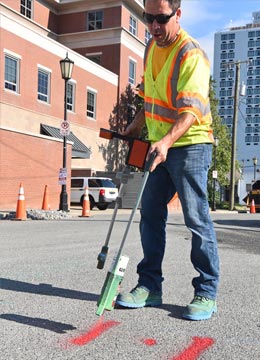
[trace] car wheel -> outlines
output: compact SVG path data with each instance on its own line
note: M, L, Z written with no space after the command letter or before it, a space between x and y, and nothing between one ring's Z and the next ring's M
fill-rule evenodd
M92 196L89 195L90 209L91 211L95 205L96 205L94 200ZM80 202L81 206L83 207L84 196L82 196Z
M108 208L108 204L98 204L97 207L99 210L106 210Z
M90 206L90 210L92 210L95 206L96 205L94 199L90 194L89 196Z

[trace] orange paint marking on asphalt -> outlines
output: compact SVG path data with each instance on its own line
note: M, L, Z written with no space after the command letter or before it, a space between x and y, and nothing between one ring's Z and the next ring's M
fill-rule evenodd
M214 340L211 338L207 338L193 337L192 340L193 340L192 344L185 349L178 355L172 358L171 360L195 360L206 350L214 344Z
M142 340L143 343L148 346L152 346L157 344L157 341L155 339L151 338L147 338L147 339Z
M94 340L113 327L118 325L121 323L120 322L109 320L111 321L103 321L103 317L101 317L96 324L93 325L87 333L81 335L70 340L69 343L74 345L83 346Z

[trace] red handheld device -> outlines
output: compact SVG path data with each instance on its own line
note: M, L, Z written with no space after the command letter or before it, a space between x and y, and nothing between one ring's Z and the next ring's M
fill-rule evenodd
M122 135L114 131L102 128L100 128L100 132L99 136L106 139L110 140L114 138L117 138L128 142L129 148L129 150L128 155L126 160L126 164L130 166L134 166L138 168L143 169L145 164L147 155L150 147L150 142L148 141L138 139L127 136Z

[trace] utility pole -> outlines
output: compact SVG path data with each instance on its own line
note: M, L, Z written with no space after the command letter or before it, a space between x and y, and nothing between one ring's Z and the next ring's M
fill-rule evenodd
M235 175L236 171L235 167L236 161L236 142L237 130L238 108L239 104L240 86L240 65L243 63L248 63L249 61L247 60L245 61L238 61L232 62L227 64L227 66L235 65L235 78L234 99L234 108L233 117L232 138L232 142L231 163L230 184L229 201L229 209L231 212L234 208L235 183Z
M234 107L233 118L232 137L232 141L231 162L230 184L229 201L229 210L232 211L234 207L235 184L235 173L236 151L236 144L237 124L238 112L239 98L239 94L240 72L240 62L236 62L235 65L235 78L234 99Z

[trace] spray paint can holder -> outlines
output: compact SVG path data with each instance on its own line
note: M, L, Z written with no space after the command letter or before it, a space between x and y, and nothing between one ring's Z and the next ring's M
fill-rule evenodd
M97 304L98 308L95 315L102 315L104 310L111 310L114 308L115 302L120 290L120 286L124 276L125 272L129 259L127 256L121 255L118 260L116 256L112 263L111 268L108 272L104 283L102 288L101 293L99 300Z

